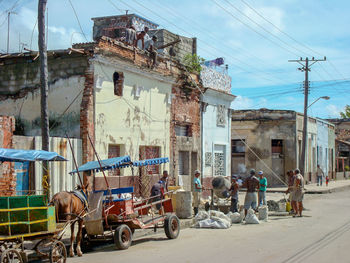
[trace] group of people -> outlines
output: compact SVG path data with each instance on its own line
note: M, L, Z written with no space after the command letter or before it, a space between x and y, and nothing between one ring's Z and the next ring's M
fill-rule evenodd
M241 187L247 189L244 202L244 207L245 215L247 215L247 211L251 208L256 211L258 207L267 204L266 200L267 180L263 171L258 171L258 177L256 177L256 170L251 169L248 177L241 184L242 180L237 176L232 174L230 192L231 196L231 205L230 209L233 213L238 212L239 190ZM304 179L298 168L293 171L287 171L288 181L288 187L286 194L290 194L290 199L293 211L295 216L301 217L303 209L304 183ZM156 202L164 198L164 193L168 191L168 171L164 170L160 180L152 186L151 192L152 202ZM200 178L200 170L195 170L193 185L194 186L193 195L193 200L194 214L196 215L199 209L201 193L203 189ZM162 213L160 202L156 206L160 214Z
M255 210L259 207L267 204L266 199L267 179L264 175L263 170L258 172L259 179L255 175L256 173L254 169L251 169L249 176L243 182L242 186L238 183L239 178L234 174L231 178L232 182L230 190L231 192L231 212L238 212L238 195L240 187L246 188L247 190L244 203L245 215L246 215L248 210L251 208Z
M129 45L133 46L145 51L149 52L153 60L153 66L157 64L157 50L156 46L157 38L154 34L151 38L148 33L149 29L146 25L143 30L137 33L135 27L132 25L125 29L125 42Z

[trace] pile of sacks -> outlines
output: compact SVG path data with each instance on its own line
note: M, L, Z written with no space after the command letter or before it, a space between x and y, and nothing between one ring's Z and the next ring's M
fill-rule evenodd
M259 217L256 216L254 210L250 209L248 211L244 221L244 209L240 213L236 212L234 213L230 212L226 215L221 212L212 210L208 212L204 211L200 211L194 218L195 222L194 227L201 228L227 229L233 224L239 224L245 221L245 224L258 224L262 221L268 221L268 206L263 206L258 209L259 213L258 214Z
M197 215L196 215L194 219L195 221L194 227L201 228L225 229L229 228L231 225L231 220L228 216L221 212L213 210L211 210L207 212L205 211L199 211Z

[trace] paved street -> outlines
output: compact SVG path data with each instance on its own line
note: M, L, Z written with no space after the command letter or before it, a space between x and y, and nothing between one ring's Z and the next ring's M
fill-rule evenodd
M350 190L330 194L312 195L306 195L305 205L308 209L304 214L304 218L278 217L270 218L269 222L258 225L234 225L228 230L194 229L184 229L177 240L166 240L164 233L136 240L127 251L118 251L111 247L105 247L84 255L83 258L70 258L68 262L182 262L232 262L236 260L248 262L340 262L349 262L350 254L349 248L350 240Z

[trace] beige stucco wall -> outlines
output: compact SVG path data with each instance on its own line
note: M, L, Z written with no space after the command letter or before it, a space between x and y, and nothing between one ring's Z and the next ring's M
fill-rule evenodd
M167 98L170 96L172 83L148 72L142 72L121 63L109 61L108 63L95 62L95 118L96 132L95 137L96 145L96 149L102 159L108 158L108 144L120 145L121 155L130 155L132 160L139 160L139 150L140 146L160 146L160 157L169 157L170 129L170 105ZM112 77L115 71L124 73L124 79L123 96L118 96L114 95L114 87ZM131 169L122 169L122 175L131 175ZM135 95L136 87L142 87L139 97ZM160 170L169 169L169 164L163 164ZM136 175L139 169L135 169Z
M285 180L286 171L290 170L295 168L295 121L291 120L267 120L263 121L259 120L253 120L251 121L232 121L231 126L231 136L232 140L240 139L244 139L250 149L246 147L245 158L245 165L246 171L239 175L246 176L252 168L258 171L263 170L268 179L270 185L278 185L282 182L272 174L271 169L279 176L281 180ZM271 140L278 139L283 140L283 159L279 160L283 163L283 171L277 172L274 161L277 161L272 158L271 147ZM260 160L251 152L254 151L259 156ZM232 158L232 166L235 162L235 158ZM271 168L269 170L266 165Z

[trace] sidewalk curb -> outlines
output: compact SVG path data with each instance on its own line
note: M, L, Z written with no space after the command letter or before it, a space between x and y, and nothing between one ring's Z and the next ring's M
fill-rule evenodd
M350 188L350 184L348 185L346 185L332 188L328 189L312 190L307 190L307 186L306 189L305 194L326 194L343 191L347 189L348 188ZM285 193L286 190L282 190L276 189L277 190L272 189L268 189L267 192L268 193Z

